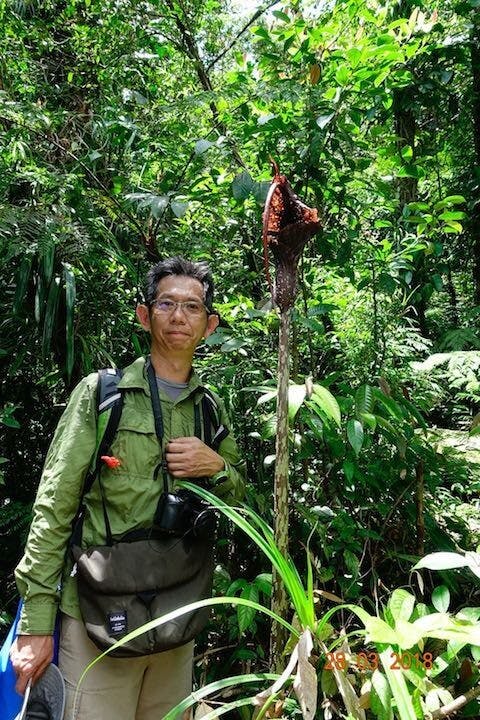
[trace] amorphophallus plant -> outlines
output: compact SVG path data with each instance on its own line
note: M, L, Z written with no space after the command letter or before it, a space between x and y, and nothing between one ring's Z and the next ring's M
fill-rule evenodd
M280 174L277 164L272 161L274 176L267 195L263 215L263 246L265 269L274 303L280 310L277 397L277 418L274 493L275 542L281 553L286 557L288 553L289 491L288 473L289 463L288 429L289 341L291 309L294 305L298 284L298 264L305 245L321 228L317 210L306 206L294 193L285 175ZM273 577L272 610L281 617L285 618L288 608L288 601L284 585L274 567ZM272 631L271 654L271 666L278 669L282 663L281 658L286 638L284 627L275 622ZM273 285L269 270L269 250L273 257L275 272Z
M274 301L282 313L293 307L297 291L297 275L298 263L305 245L320 228L320 223L317 209L306 206L294 193L285 175L280 174L277 164L272 161L274 176L266 198L263 216L263 235L262 239L266 274L272 291ZM276 270L273 288L268 265L268 253L270 249L272 253Z

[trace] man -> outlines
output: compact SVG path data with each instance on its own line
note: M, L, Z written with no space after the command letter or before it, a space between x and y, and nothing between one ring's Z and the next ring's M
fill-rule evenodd
M17 676L17 689L22 695L30 678L34 684L51 662L53 651L53 632L58 606L61 612L61 628L59 665L65 678L67 693L65 720L154 720L158 720L191 690L193 642L172 650L136 658L106 658L99 662L82 683L73 714L74 693L82 670L100 653L86 635L80 614L76 583L68 550L72 522L77 511L85 478L95 453L97 408L96 403L97 375L92 373L77 386L60 421L47 457L34 508L34 517L24 556L16 571L17 584L24 601L18 637L10 653ZM163 455L171 482L183 478L209 478L209 485L218 496L232 500L243 494L243 465L231 433L224 438L216 452L194 435L194 404L202 385L192 370L193 355L198 344L216 329L219 317L212 311L213 285L208 266L177 257L158 263L147 274L145 303L138 306L136 312L141 325L151 336L151 363L155 372L164 424ZM109 520L114 537L120 537L133 529L150 527L161 490L161 482L154 481L160 450L155 431L144 358L139 358L125 370L118 387L125 395L124 409L110 450L120 462L111 483L106 470ZM87 511L83 529L83 546L105 543L100 489L96 482L85 497ZM219 400L222 425L229 425L224 409Z

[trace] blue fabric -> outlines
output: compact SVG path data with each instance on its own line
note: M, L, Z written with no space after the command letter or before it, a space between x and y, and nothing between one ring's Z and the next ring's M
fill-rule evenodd
M13 643L16 636L17 626L20 618L22 603L20 602L18 606L16 617L7 637L0 652L0 700L1 716L2 720L13 720L20 711L22 703L22 698L15 690L16 677L9 657L10 648Z
M17 626L20 618L22 606L21 600L18 605L16 616L5 641L0 651L0 716L1 720L14 720L21 709L23 698L15 692L16 677L9 656L9 652L17 634ZM58 665L59 625L59 619L57 615L57 619L54 636L54 657L53 662Z

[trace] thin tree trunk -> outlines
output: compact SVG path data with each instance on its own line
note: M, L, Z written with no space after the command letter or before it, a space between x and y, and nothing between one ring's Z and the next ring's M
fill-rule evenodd
M417 541L417 555L424 556L425 527L424 520L424 465L423 461L420 461L416 467L416 519Z
M289 480L288 395L289 371L289 338L291 310L281 311L280 318L278 368L277 424L275 474L274 483L274 532L275 542L280 552L286 557L288 553L288 536L289 514L288 510ZM272 631L270 653L270 666L277 672L282 669L282 656L287 638L286 629L275 621L272 626ZM272 611L282 617L286 617L288 609L288 601L285 585L277 571L273 569Z
M470 45L473 93L472 112L475 154L476 165L480 167L480 22L475 18L472 32ZM472 213L471 224L471 231L473 238L473 261L472 265L474 290L474 300L477 305L480 305L480 195L477 190L476 203Z

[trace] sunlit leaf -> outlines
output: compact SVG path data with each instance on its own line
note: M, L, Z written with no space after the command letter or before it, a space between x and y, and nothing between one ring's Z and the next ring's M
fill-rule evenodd
M362 424L356 419L350 419L347 423L347 437L350 444L357 456L360 451L363 444L364 438L364 433Z
M441 585L433 589L432 596L432 603L435 608L438 612L447 612L449 607L450 601L450 592L447 586Z
M313 392L310 399L319 406L326 416L333 421L340 427L341 423L341 418L340 409L337 401L330 391L322 385L314 384L313 387Z

